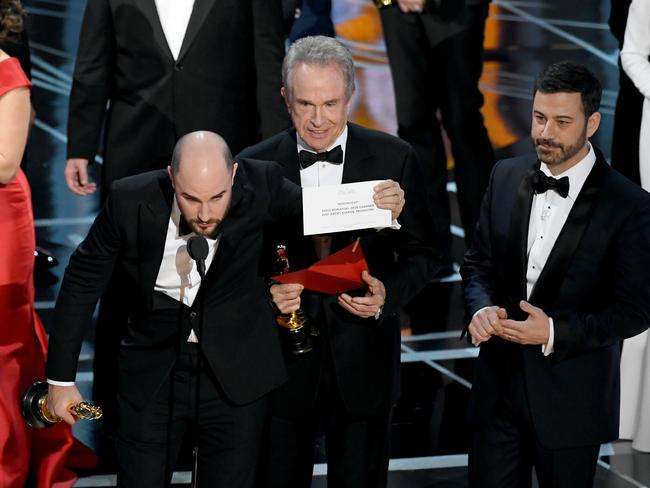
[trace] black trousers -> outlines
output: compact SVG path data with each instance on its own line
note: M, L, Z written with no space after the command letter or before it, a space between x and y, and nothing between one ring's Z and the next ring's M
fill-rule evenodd
M382 8L380 12L395 91L399 136L411 144L418 154L428 191L427 196L440 247L450 248L450 210L446 187L447 179L447 159L436 114L439 109L443 125L449 137L455 163L454 174L457 187L457 196L466 242L470 242L479 214L482 199L495 158L480 111L483 101L478 85L483 63L483 34L488 5L467 5L466 29L431 47L420 14L402 13L397 6Z
M196 428L196 387L200 385L198 433L198 486L208 488L220 487L245 488L253 486L268 403L266 397L246 405L234 405L226 399L211 372L197 369L198 348L194 347L180 355L168 380L143 410L136 410L124 399L118 396L118 426L116 444L118 463L118 488L168 487L185 433Z
M322 356L322 366L317 396L314 408L307 412L295 412L284 415L277 412L271 414L267 427L264 454L261 460L259 479L257 486L261 488L310 488L312 483L316 439L322 430L325 434L328 488L385 488L387 483L391 413L391 408L389 404L368 415L351 415L346 410L337 386L332 362L329 354L317 346L312 353Z
M499 404L493 418L489 424L474 432L469 455L469 487L474 488L523 488L532 486L532 471L534 467L540 488L592 488L600 445L561 449L549 449L541 445L536 437L526 394L523 375L518 368L513 374L506 394Z

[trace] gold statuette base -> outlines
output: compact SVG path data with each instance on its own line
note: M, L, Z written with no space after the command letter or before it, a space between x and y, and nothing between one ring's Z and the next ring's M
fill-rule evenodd
M276 323L280 326L281 334L284 338L283 343L293 355L300 355L308 352L312 350L311 340L306 315L300 308L299 310L286 314L280 314L276 316Z
M280 314L276 316L276 322L282 327L292 330L296 330L300 329L304 327L306 323L306 318L302 310L298 310L293 312L285 314Z

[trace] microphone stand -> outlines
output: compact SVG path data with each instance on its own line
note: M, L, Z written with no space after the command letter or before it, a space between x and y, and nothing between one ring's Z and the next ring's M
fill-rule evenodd
M200 383L202 371L202 361L201 341L203 341L204 303L204 294L202 288L205 276L205 260L197 260L197 268L201 278L201 284L198 292L199 308L198 335L199 340L197 360L196 395L195 396L195 422L193 446L193 462L191 478L191 488L197 488L198 478L198 462L199 440L199 418L200 412L199 408L200 398Z
M193 455L191 478L191 488L197 488L198 484L198 462L199 440L199 420L200 412L199 408L200 398L200 383L202 367L202 362L201 341L203 341L204 303L204 291L202 287L205 277L205 259L208 254L208 247L206 239L201 236L193 236L188 240L187 247L188 253L197 265L197 270L201 278L201 281L197 295L199 315L198 328L198 337L199 343L197 361L197 369L195 397L195 423L193 445L192 451Z

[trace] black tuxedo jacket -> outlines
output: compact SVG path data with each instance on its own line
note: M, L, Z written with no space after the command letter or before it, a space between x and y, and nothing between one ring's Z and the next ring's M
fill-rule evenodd
M469 420L478 426L488 419L509 378L509 368L517 361L521 361L529 404L538 439L547 448L566 448L603 443L617 438L619 421L619 367L620 341L644 331L650 324L650 195L610 168L600 152L595 147L597 160L572 209L528 301L546 312L554 321L554 353L544 358L540 346L522 346L493 337L481 346L469 408ZM505 307L510 318L524 320L518 304L526 295L527 240L529 218L533 195L529 177L541 166L535 155L500 161L494 169L484 199L480 218L472 247L467 251L462 269L464 297L468 322L476 311L485 306L496 305Z
M400 357L400 335L397 311L431 279L439 262L439 254L433 245L431 222L424 200L424 192L414 152L408 144L394 137L349 123L342 182L346 183L370 180L392 179L400 183L406 194L406 205L399 219L402 230L366 230L333 234L331 252L336 252L359 237L371 274L382 281L386 288L386 301L381 320L361 319L350 314L337 303L337 297L303 291L301 305L327 337L327 347L331 350L338 386L348 411L354 413L366 413L397 399ZM274 395L274 410L285 415L305 415L313 407L318 385L318 373L289 358L290 381ZM304 269L317 261L312 236L302 236L302 224L294 221L272 227L267 233L267 262L273 262L273 251L277 243L285 243L292 270ZM241 156L270 159L279 163L290 180L300 185L299 165L295 129L290 129L243 151Z
M301 210L301 189L284 178L278 166L267 162L240 161L234 184L231 208L223 223L223 229L216 254L191 309L173 300L159 300L154 288L162 259L173 197L170 181L164 169L116 181L108 199L86 238L71 257L56 304L47 365L47 377L54 380L74 381L78 357L85 328L114 269L119 269L124 279L120 284L123 303L129 318L126 333L120 346L118 388L120 395L137 407L143 407L167 376L175 360L181 341L186 341L190 326L197 330L202 294L204 303L202 349L226 396L238 405L254 400L285 381L286 374L267 294L266 280L258 268L264 222L294 215Z
M211 130L223 136L234 153L259 139L258 129L261 123L263 137L268 137L289 126L289 120L280 95L280 75L285 35L281 0L196 0L178 59L173 60L159 19L154 0L88 0L82 25L71 93L68 126L68 157L88 158L92 161L96 153L108 101L103 174L106 188L115 179L159 168L161 159L168 158L177 139L184 134L197 130Z

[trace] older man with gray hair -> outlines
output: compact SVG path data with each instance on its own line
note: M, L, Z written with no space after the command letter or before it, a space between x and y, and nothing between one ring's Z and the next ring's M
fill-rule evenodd
M269 288L273 301L281 312L290 312L302 307L311 322L313 350L300 356L286 355L290 381L271 394L271 409L266 452L260 474L260 487L311 487L315 441L321 425L325 426L329 486L340 488L382 487L386 485L391 412L399 392L400 331L397 311L433 277L441 257L433 245L433 231L414 151L408 144L392 136L347 122L355 86L353 59L348 49L335 39L319 36L299 39L289 49L284 60L282 93L294 127L243 151L242 156L275 161L281 165L287 178L304 187L332 185L370 180L395 180L405 192L406 203L399 219L400 229L352 231L312 237L302 235L301 226L291 221L275 226L267 237L271 245L283 244L294 269L303 268L359 239L369 267L362 277L366 284L364 289L336 296L310 292L298 284L276 284Z

